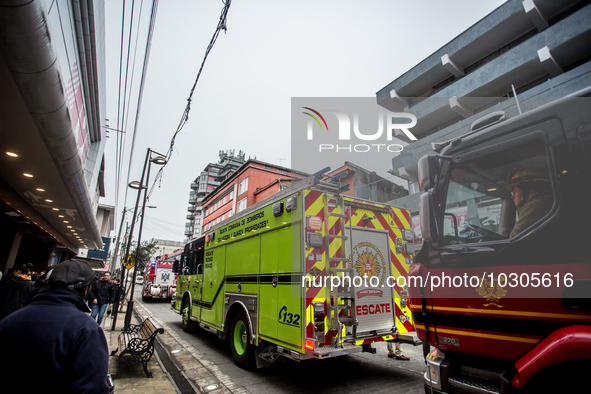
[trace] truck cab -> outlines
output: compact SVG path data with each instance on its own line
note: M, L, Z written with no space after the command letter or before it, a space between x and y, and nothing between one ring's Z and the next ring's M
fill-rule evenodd
M562 98L510 119L500 111L472 124L472 132L434 147L435 153L419 160L419 183L424 192L420 198L420 220L424 244L409 274L411 309L419 338L436 349L426 355L425 391L440 393L482 393L534 391L555 385L564 390L569 383L576 387L585 377L576 373L591 368L591 264L586 247L591 238L589 197L591 189L591 88L573 97Z

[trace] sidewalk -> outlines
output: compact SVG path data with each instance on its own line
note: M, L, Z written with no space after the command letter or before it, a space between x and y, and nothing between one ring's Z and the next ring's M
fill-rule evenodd
M175 337L174 333L168 333L165 327L165 333L157 336L158 343L152 359L148 363L148 370L153 374L153 378L147 378L141 364L124 365L119 372L119 360L117 356L110 356L109 365L109 372L112 376L117 375L113 380L116 394L139 393L145 394L158 393L181 393L185 394L200 393L229 394L231 390L195 357L195 351L188 348L188 344L179 342ZM126 306L117 316L116 330L111 330L113 318L105 316L102 325L109 347L109 352L118 348L117 339L124 325ZM142 320L149 316L159 328L162 324L156 319L152 317L150 312L143 308L140 302L135 302L131 324L139 324L137 317L140 316Z

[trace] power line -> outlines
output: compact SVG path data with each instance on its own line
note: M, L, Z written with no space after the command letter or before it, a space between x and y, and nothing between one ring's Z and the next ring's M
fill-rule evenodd
M122 23L120 49L119 79L118 96L117 121L116 119L117 130L120 130L119 123L120 118L121 100L121 88L123 53L123 49L125 21L125 6L126 2L123 0ZM116 173L115 186L116 194L115 198L116 204L117 207L118 201L121 167L120 167L122 159L121 157L122 153L121 146L121 142L124 136L117 132L116 153Z
M219 34L222 30L226 31L227 27L226 23L228 11L231 4L231 0L221 1L224 5L222 10L218 24L211 40L207 48L202 62L194 83L190 91L186 106L181 117L179 124L171 140L170 146L166 155L167 163L170 161L174 147L176 137L186 124L188 120L189 113L191 108L191 103L192 97L208 56L218 38ZM161 177L166 164L163 164L157 173L149 195L151 195L154 189L156 184Z
M138 96L138 103L136 109L136 113L133 132L132 143L129 162L126 184L129 182L133 153L135 146L138 125L143 95L149 60L151 50L151 46L158 5L158 0L153 0L149 26L144 57L140 86ZM126 189L126 196L127 194L127 187Z

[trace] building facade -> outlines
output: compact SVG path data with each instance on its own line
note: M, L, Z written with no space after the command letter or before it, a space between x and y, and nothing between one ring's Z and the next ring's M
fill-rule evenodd
M509 0L407 72L377 92L378 104L393 112L406 112L414 114L418 121L412 132L419 140L405 147L402 154L392 159L392 172L409 181L411 195L394 201L395 205L418 212L418 185L417 162L424 155L432 153L432 143L443 142L469 132L473 122L495 111L505 111L511 118L553 100L573 93L591 85L591 4L587 1L557 0Z
M189 203L187 219L184 235L186 236L185 243L200 236L201 232L203 216L202 204L205 197L213 192L220 184L234 173L245 161L245 154L241 150L236 156L234 150L219 151L219 161L216 163L209 163L191 185L191 190L189 198Z
M307 174L256 160L249 159L210 194L203 199L203 210L202 233L208 230L215 225L254 204L282 190L290 185L292 181L299 180L308 175Z
M347 161L344 165L329 173L328 176L333 177L340 177L341 188L348 186L348 190L344 191L343 195L355 198L383 203L398 199L408 195L408 191L403 187L357 165Z
M183 251L185 243L176 241L157 239L153 239L157 243L156 250L156 256L172 255L175 252L179 251Z
M106 74L105 57L105 21L104 2L91 0L35 0L0 6L0 147L0 270L4 271L16 265L31 261L38 270L78 254L79 249L101 249L103 245L97 215L99 196L104 196L103 173L106 136L104 131L106 106L105 85Z

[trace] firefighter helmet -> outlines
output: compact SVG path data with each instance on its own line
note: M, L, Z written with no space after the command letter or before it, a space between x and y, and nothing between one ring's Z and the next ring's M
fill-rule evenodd
M510 179L507 183L506 190L512 190L514 187L524 183L540 183L538 182L550 183L549 177L547 171L540 169L523 169L514 173L512 176L510 174Z

